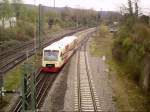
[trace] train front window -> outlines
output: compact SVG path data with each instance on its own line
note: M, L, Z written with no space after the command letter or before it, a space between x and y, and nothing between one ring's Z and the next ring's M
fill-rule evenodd
M58 60L58 56L59 52L58 50L45 50L44 53L44 60L47 61L57 61Z

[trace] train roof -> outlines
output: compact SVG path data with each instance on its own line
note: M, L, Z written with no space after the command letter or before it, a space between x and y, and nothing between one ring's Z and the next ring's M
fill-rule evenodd
M73 41L74 40L78 38L75 36L67 36L62 39L56 42L55 42L52 44L44 48L44 50L55 50L64 49L66 45L67 45Z

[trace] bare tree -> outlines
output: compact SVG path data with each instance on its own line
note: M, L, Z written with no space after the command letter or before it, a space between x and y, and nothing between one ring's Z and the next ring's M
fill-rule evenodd
M138 0L135 0L135 4L134 2L135 6L135 16L139 17L138 16L139 11Z
M2 0L2 3L0 5L0 18L2 22L2 28L6 27L5 26L5 20L10 18L12 16L12 12L11 7L8 0Z
M129 12L129 13L132 17L133 14L133 12L132 1L130 0L128 0Z

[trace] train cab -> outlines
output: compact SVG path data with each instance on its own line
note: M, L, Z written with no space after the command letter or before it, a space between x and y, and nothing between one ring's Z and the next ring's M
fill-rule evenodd
M76 37L74 36L71 37L70 35L69 37L65 37L62 39L58 41L43 49L42 65L42 71L47 72L58 72L61 68L67 61L68 59L72 54L75 48Z

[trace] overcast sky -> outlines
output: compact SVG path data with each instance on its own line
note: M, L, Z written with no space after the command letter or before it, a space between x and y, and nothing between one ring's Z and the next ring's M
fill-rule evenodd
M116 11L118 10L119 12L119 7L123 4L127 4L127 0L55 0L56 4L56 7L64 7L66 6L75 8L76 7L85 8L89 9L92 8L96 10L102 10L100 9L107 11ZM47 6L53 6L54 2L54 0L35 0L37 5L38 4L40 3ZM140 7L144 8L142 9L147 9L147 7L150 11L150 0L140 0ZM22 0L25 2L23 3L30 4L34 4L34 0Z

